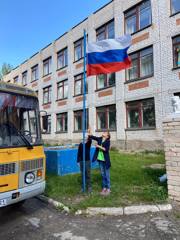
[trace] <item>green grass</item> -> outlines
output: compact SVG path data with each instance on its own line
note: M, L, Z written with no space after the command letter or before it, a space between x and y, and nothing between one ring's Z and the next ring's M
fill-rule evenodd
M112 166L111 169L111 188L112 192L110 196L106 197L103 197L99 195L101 188L101 178L99 170L92 170L92 179L93 193L89 195L83 194L80 193L80 185L81 179L80 174L61 176L47 175L47 180L46 195L52 198L62 202L73 209L81 209L89 207L113 207L124 206L143 203L159 203L167 201L167 184L160 184L158 178L165 173L165 170L155 170L143 167L146 166L157 163L163 163L165 162L163 153L133 153L135 154L119 153L116 151L111 151L111 157Z

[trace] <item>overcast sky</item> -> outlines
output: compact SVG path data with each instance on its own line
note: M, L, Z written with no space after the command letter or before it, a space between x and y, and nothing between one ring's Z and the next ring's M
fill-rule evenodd
M0 0L0 7L1 11L0 16L0 67L4 61L11 64L15 67L45 46L54 40L96 10L105 4L109 2L109 0L40 0Z

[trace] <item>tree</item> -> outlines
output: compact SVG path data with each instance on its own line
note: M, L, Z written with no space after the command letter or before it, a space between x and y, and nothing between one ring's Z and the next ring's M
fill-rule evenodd
M9 73L10 72L12 72L10 71L14 68L13 67L12 65L7 63L3 63L1 68L0 69L0 81L2 81L3 77Z

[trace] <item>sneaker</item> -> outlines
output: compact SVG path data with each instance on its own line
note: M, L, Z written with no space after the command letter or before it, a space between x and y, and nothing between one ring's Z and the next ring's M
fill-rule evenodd
M100 193L101 195L105 195L107 189L105 188L104 187Z
M111 191L110 189L106 189L106 192L103 194L107 196L108 195L110 195Z

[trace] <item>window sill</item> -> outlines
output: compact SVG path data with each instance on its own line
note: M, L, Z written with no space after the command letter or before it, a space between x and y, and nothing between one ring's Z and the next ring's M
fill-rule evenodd
M79 97L85 95L83 94L77 94L79 95L74 95L73 98ZM87 95L89 93L84 94Z
M42 106L45 106L51 104L51 102L47 102L49 103L43 103Z
M174 67L173 66L172 71L179 70L180 68L180 66L176 67Z
M180 11L177 12L172 14L169 16L172 17L180 13Z
M152 23L147 26L143 28L138 30L130 35L133 36L138 33L152 26ZM125 34L126 34L126 33L125 32Z
M73 131L73 133L83 133L83 130L78 130L80 131ZM87 128L85 131L87 132Z
M154 77L154 73L153 75L151 75L139 78L130 80L127 80L123 83L126 84L127 84L135 82L144 80L150 78Z
M150 128L126 128L125 131L138 131L151 130L156 130L156 127L152 127Z
M67 65L61 68L59 68L56 70L57 72L65 69L69 66Z
M42 76L43 78L48 76L52 74L52 72L51 72L47 74Z
M48 132L46 132L41 134L45 135L50 135L52 133Z
M116 132L118 130L116 129L96 129L95 132L106 132L107 131L112 132Z
M81 59L76 60L73 62L74 64L84 59L84 57L79 58Z
M67 134L69 132L65 131L59 131L61 132L58 131L54 133L57 134Z
M64 101L62 100L67 100L69 98L65 97L67 98L57 99L56 102Z
M40 79L37 79L32 81L29 83L33 83L39 80Z
M103 91L104 90L115 87L117 85L111 85L113 86L103 87L105 88L96 89L95 92Z

